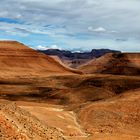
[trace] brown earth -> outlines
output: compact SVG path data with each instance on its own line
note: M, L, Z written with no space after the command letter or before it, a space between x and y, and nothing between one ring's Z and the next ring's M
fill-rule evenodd
M140 114L139 104L140 96L140 77L136 69L140 66L138 58L139 54L121 54L116 54L115 59L112 53L98 59L103 64L96 68L103 68L104 64L109 62L113 57L113 64L118 70L118 60L122 62L120 70L125 69L119 73L121 75L103 74L80 74L80 72L70 69L61 64L58 60L37 52L17 42L4 42L6 41L0 43L0 95L0 139L5 140L22 139L45 140L49 139L85 140L139 140L140 138L140 120L139 122ZM115 68L110 71L115 72ZM127 76L129 72L131 76ZM110 60L107 61L106 57ZM14 101L17 105L13 104ZM127 61L125 61L127 55ZM112 61L109 66L110 68ZM130 65L131 63L131 67L129 70Z
M20 75L18 76L25 75L39 75L60 74L64 74L81 73L77 71L69 69L57 62L52 58L42 53L40 53L26 46L25 45L15 41L0 41L0 72L2 76L2 74L5 76L10 74L11 75Z
M127 91L135 89L140 88L140 77L134 76L126 76L104 75L99 75L95 74L97 75L67 75L39 77L35 76L22 77L15 77L9 78L11 77L0 78L0 97L1 99L5 99L13 101L25 101L44 102L61 105L68 105L70 106L77 105L89 102L97 101L106 99L111 98L117 95Z
M67 60L63 58L59 58L58 56L55 55L48 55L51 57L56 61L65 67L67 67L69 70L72 70L73 72L76 71L76 67L77 67L82 64L81 63L85 63L88 62L88 60L84 60L83 61L78 59L77 61L75 60L75 61L72 61L72 60ZM78 70L77 70L77 73L78 73ZM79 71L80 74L80 71ZM82 71L81 74L82 74ZM84 62L83 62L84 61Z
M51 140L49 139L56 140L64 140L64 138L61 132L55 128L51 127L49 127L34 116L32 115L28 112L18 107L14 104L0 104L0 139L3 140L15 140L13 139L22 140L32 140L30 139L38 140Z
M139 130L140 124L140 101L139 103L140 97L140 89L136 89L138 90L133 90L125 93L114 98L107 100L99 102L97 102L85 105L82 109L77 110L81 125L84 126L85 129L87 133L93 134L94 138L101 139L101 137L104 139L121 139L121 140L126 139L139 140L140 138L140 128Z
M22 109L26 110L43 122L48 126L56 128L61 131L64 135L66 139L71 140L82 139L80 140L91 139L109 139L113 140L118 139L123 140L124 138L134 140L139 137L139 131L135 132L139 127L139 120L138 120L140 113L138 109L139 104L138 99L140 84L140 77L134 76L128 76L106 75L70 75L61 76L33 77L27 77L21 78L17 77L9 79L1 79L0 89L1 93L1 103L3 99L12 100L18 104ZM132 108L137 108L132 111L131 112ZM133 99L130 103L129 99ZM128 120L125 122L126 117Z
M91 61L77 68L85 73L91 73L89 74L96 73L108 74L125 75L140 75L140 53L109 53L99 58L91 60Z

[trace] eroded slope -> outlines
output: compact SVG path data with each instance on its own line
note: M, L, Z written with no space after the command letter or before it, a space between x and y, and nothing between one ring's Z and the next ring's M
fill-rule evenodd
M65 76L67 75L63 76L59 76L39 77L28 77L30 76L23 78L19 77L11 78L6 78L0 79L0 97L1 99L25 101L45 102L53 104L69 105L70 106L74 104L80 104L88 102L92 102L106 99L111 98L117 95L127 91L135 89L140 88L140 77L132 76L126 76L104 75L89 75L85 76L73 75Z
M108 74L125 75L140 75L140 53L109 53L111 54L107 54L99 58L95 59L91 61L86 64L79 67L79 70L83 71L85 73L97 73Z
M26 46L25 45L15 41L0 41L0 69L1 75L7 76L16 75L37 75L62 74L80 73L77 71L71 70L65 67L58 62L56 61L52 58L44 54L38 52Z
M0 131L1 129L0 138L2 140L14 140L12 139L30 140L34 139L35 140L64 140L64 139L60 131L59 132L56 128L50 127L46 125L38 119L32 115L28 112L18 107L13 103L14 104L1 104L0 107Z
M81 123L84 127L86 129L87 133L91 133L96 138L107 139L125 139L125 136L133 140L140 139L140 119L139 121L140 115L140 107L139 109L140 104L139 99L140 101L140 90L133 90L112 99L100 102L97 102L85 105L84 107L77 110L78 112Z

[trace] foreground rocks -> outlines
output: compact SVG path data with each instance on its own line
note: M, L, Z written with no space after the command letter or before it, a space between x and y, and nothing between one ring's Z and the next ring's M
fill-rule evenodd
M0 105L0 139L3 140L41 140L65 140L63 136L62 137L62 133L55 128L44 125L43 122L42 122L28 112L16 106L16 104L12 103L14 104L7 104L9 105L1 104Z

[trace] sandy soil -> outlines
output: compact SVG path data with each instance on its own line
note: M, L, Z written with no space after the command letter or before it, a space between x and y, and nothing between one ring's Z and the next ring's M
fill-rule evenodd
M33 140L31 139L38 140L51 140L49 139L56 140L63 140L65 139L60 131L53 127L51 127L45 124L37 118L25 110L22 109L18 107L17 106L15 103L9 103L7 104L0 104L0 139L3 140L11 140L15 139L20 140Z
M0 44L0 116L0 140L11 140L15 139L20 140L51 140L49 139L58 140L65 140L63 139L73 140L140 140L140 87L139 54L112 54L106 55L89 64L93 64L83 68L90 73L97 71L99 74L82 74L81 72L70 69L52 58L37 52L20 43L12 41L2 41ZM110 73L108 74L100 74L101 73Z
M137 140L135 139L140 139L140 133L139 129L140 123L139 117L140 119L140 108L139 110L140 102L139 104L140 96L140 90L138 89L139 90L130 91L118 96L108 100L99 102L97 103L92 103L79 110L79 117L81 121L81 125L85 128L87 133L89 133L93 134L94 138L101 139L102 136L104 140L108 139L124 139L122 138Z

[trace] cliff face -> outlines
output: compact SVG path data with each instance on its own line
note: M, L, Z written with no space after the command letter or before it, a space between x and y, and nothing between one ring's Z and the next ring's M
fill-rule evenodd
M6 74L22 74L24 75L29 74L51 74L55 73L55 74L59 73L68 74L73 73L73 71L63 66L52 58L44 54L38 52L26 46L25 45L15 41L0 41L0 72Z
M79 66L79 70L80 70L86 73L96 73L109 74L126 75L140 75L140 53L109 53L111 54L107 54L99 58L95 59L80 67Z

